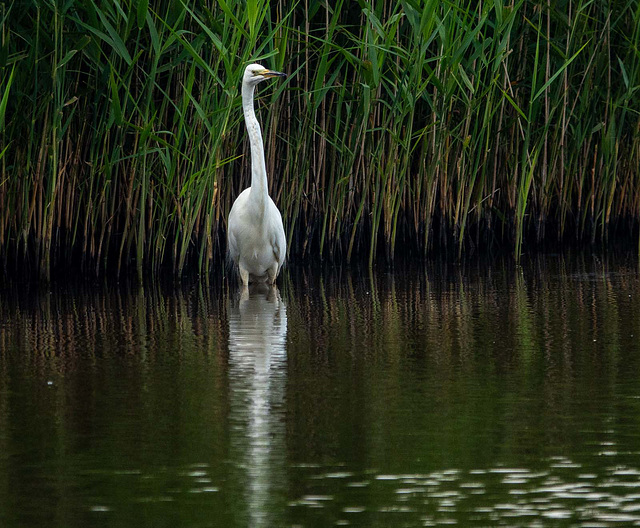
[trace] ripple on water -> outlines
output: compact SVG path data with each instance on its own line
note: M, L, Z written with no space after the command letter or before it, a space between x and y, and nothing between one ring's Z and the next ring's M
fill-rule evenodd
M344 520L344 515L368 512L368 516L391 515L398 519L419 519L422 526L439 526L449 524L469 526L505 525L542 526L547 522L560 522L582 527L640 526L640 469L627 466L613 466L602 472L584 471L580 464L566 457L549 458L547 468L507 467L503 466L466 470L450 469L421 474L325 472L309 476L315 490L322 493L304 494L291 506L337 510L333 515ZM370 508L362 505L363 496L375 507Z

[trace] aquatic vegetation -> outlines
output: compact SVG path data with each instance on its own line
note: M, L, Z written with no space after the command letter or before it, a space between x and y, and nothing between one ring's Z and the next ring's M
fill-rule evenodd
M612 3L601 0L499 0L328 2L310 0L300 3L260 0L185 3L162 0L122 0L100 4L74 0L62 4L46 1L0 4L0 253L4 268L29 267L46 279L54 268L79 263L86 274L121 270L223 273L227 214L238 193L250 183L250 162L238 88L245 65L256 60L290 75L287 81L262 94L270 104L256 104L264 130L271 195L282 212L292 259L315 257L336 261L392 259L401 253L424 256L434 251L463 255L478 250L507 249L518 259L524 250L550 241L605 242L616 234L637 232L640 207L638 168L640 164L640 2L629 0Z

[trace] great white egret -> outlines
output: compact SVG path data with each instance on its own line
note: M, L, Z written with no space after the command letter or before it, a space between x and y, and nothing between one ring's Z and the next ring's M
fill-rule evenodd
M245 69L242 85L242 97L244 116L251 149L251 186L243 191L234 202L228 218L228 256L237 268L243 285L246 287L250 281L266 281L273 285L286 258L286 241L281 214L268 192L268 186L261 129L254 111L254 96L255 86L263 80L274 77L286 77L286 74L270 70L258 64L250 64Z

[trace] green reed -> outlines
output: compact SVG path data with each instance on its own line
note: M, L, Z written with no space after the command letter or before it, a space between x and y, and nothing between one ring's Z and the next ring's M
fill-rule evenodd
M0 255L6 268L27 265L47 280L52 269L79 263L87 274L121 270L223 273L226 218L235 197L249 184L249 157L238 88L245 64L258 60L290 74L287 81L260 86L257 106L264 133L271 194L282 211L292 260L319 257L338 262L383 257L390 261L399 254L428 255L437 251L458 255L504 247L518 258L524 251L550 241L591 243L638 229L640 140L640 1L629 0L612 3L601 0L448 0L424 0L348 2L260 0L183 3L166 0L118 0L110 2L34 0L0 4Z

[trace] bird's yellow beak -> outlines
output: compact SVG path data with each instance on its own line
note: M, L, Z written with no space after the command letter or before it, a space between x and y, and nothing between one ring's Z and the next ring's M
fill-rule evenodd
M271 70L266 69L259 73L261 75L266 78L277 77L285 77L288 75L285 73L279 72Z

